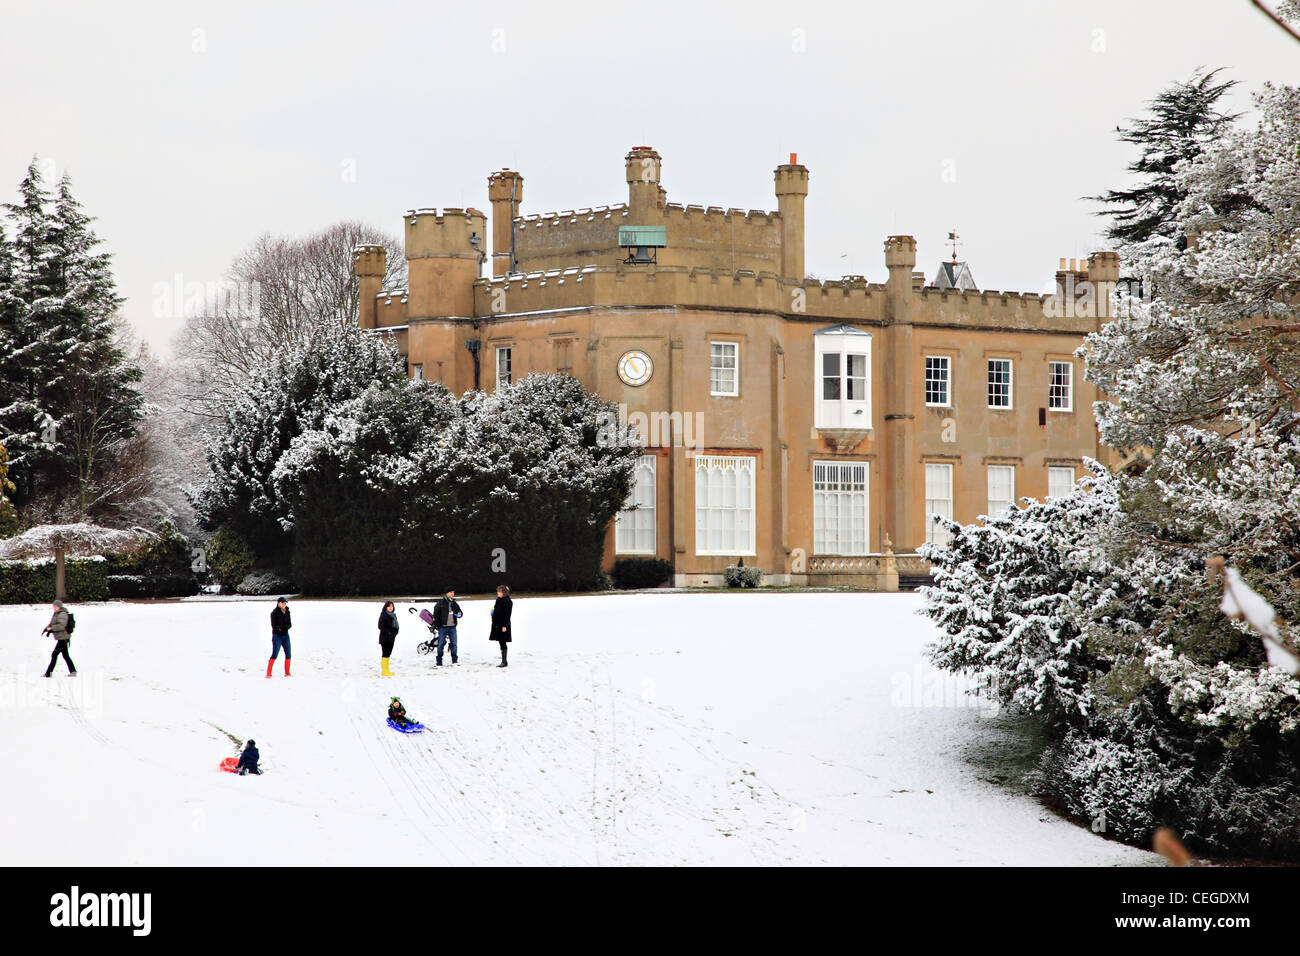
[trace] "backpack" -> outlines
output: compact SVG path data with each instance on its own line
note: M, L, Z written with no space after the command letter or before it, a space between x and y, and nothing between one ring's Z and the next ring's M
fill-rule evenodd
M69 611L66 627L66 634L71 635L75 629L75 616Z

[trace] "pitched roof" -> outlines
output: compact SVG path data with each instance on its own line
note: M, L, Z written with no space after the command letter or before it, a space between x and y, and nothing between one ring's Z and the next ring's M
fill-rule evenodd
M939 269L932 284L941 289L953 289L979 291L967 262L941 262Z

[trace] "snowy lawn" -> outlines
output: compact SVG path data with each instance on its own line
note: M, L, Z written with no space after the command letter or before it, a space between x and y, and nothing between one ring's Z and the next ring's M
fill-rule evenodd
M976 755L989 752L1001 723L926 664L921 651L933 632L913 595L720 593L611 595L515 600L510 668L502 670L487 638L489 601L464 600L460 665L437 668L414 649L429 633L398 603L401 626L390 679L379 677L378 602L293 601L293 676L266 680L270 601L77 605L72 654L81 675L41 678L53 642L39 636L48 607L0 607L0 733L7 772L0 808L0 860L9 865L694 864L1150 865L1159 858L1109 841L1045 811L1030 797L994 783ZM266 774L242 778L216 770L221 759L238 751L225 733L257 740ZM383 723L388 700L395 693L429 732L400 736Z

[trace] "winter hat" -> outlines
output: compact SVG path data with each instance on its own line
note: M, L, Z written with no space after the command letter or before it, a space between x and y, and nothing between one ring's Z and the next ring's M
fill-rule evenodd
M277 599L277 604L280 603L286 603L287 605L287 598L286 598L282 596Z
M60 608L64 608L64 602L56 599L52 603L53 606Z
M391 698L391 702L400 702L400 698L396 696L395 696Z
M246 746L255 746L255 742L252 738L246 741Z

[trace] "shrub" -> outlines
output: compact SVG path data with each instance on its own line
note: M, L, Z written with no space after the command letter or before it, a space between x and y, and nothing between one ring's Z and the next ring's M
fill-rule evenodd
M0 604L46 603L53 600L55 593L55 564L51 559L38 562L0 562ZM69 603L105 600L110 596L108 587L105 563L101 558L67 560L65 567L65 585Z
M272 570L261 570L251 572L243 578L235 588L237 594L248 596L265 596L292 593L294 589L293 585L284 575Z
M115 598L150 598L186 596L198 593L199 585L191 566L191 544L170 521L165 521L158 530L158 535L148 546L132 554L111 556L105 560L110 595Z
M672 566L668 561L657 558L622 558L615 561L611 571L614 587L621 589L655 588L669 581L672 574Z
M222 592L231 593L235 588L253 570L254 554L243 538L229 528L222 528L208 540L206 550L207 562L212 574L222 586Z
M724 571L724 579L728 587L737 588L758 588L763 580L763 573L761 569L756 567L747 567L742 564L729 566Z

